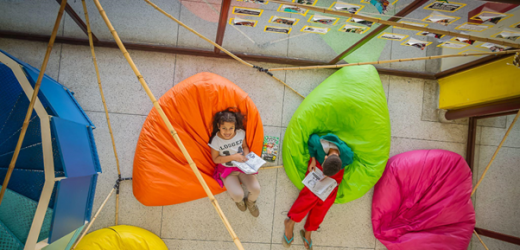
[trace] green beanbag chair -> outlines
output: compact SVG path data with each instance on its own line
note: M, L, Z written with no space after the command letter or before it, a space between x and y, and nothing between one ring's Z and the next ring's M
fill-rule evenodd
M284 136L283 147L283 162L286 173L295 186L301 190L304 186L301 181L304 179L310 157L307 144L311 134L315 133L321 136L328 133L333 133L350 146L354 153L353 163L345 168L343 180L338 189L338 193L335 203L345 203L361 197L374 186L382 175L389 157L390 143L390 123L385 94L377 70L372 65L345 67L337 71L312 91L301 104L292 117Z

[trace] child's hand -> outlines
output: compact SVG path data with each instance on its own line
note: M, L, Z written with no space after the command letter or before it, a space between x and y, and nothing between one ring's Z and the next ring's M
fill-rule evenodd
M245 162L249 159L243 155L244 154L238 153L234 155L234 160L240 162Z
M313 156L311 162L311 163L308 168L308 172L310 172L314 171L314 170L316 166L316 160Z

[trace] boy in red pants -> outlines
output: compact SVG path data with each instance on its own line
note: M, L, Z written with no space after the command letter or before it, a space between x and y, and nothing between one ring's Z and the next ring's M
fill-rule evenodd
M334 179L338 184L324 202L306 187L304 187L288 213L288 218L284 221L285 229L283 240L283 246L290 247L294 238L293 230L295 223L300 223L308 213L308 217L304 226L305 230L301 230L300 234L304 241L305 249L312 249L311 232L317 230L324 219L328 211L336 199L337 191L343 178L345 166L352 163L353 153L351 149L342 141L337 136L330 134L320 137L314 133L310 138L308 144L311 157L308 167L306 175L313 171L316 166L327 176Z

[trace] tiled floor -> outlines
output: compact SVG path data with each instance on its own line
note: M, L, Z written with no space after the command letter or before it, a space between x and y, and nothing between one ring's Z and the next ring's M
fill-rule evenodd
M248 92L260 111L266 135L283 136L287 125L302 99L269 77L242 66L231 60L137 51L129 51L155 95L159 97L177 83L198 72L209 71L226 77ZM439 121L436 108L437 86L435 81L380 75L386 94L392 127L391 156L414 149L445 149L465 156L467 134L467 120L445 123ZM133 197L131 182L125 182L121 185L119 223L134 225L147 229L163 238L170 249L234 249L234 244L211 204L205 199L172 206L156 207L145 207ZM152 105L118 49L97 48L102 80L118 151L123 178L131 176L134 151L141 127ZM96 126L95 137L103 172L99 178L94 205L96 211L111 189L117 177L115 160L88 47L57 44L50 59L47 73L75 92L75 96ZM246 249L282 249L281 240L283 229L283 219L299 192L288 179L283 169L261 170L259 177L263 190L258 204L261 212L260 218L253 218L247 213L239 212L225 192L216 196L223 210ZM520 189L516 184L520 179L517 163L520 159L520 125L517 125L496 160L494 165L477 193L476 207L478 226L505 233L520 236L520 216L518 212ZM319 231L313 235L316 249L386 249L373 236L370 217L372 190L363 197L350 203L333 206ZM476 175L481 172L493 153L512 118L504 117L479 121ZM277 76L306 96L334 70L309 70L302 71L276 72ZM37 67L41 64L46 45L42 43L0 39L0 48ZM112 197L92 228L97 229L113 225L115 217L115 197ZM484 238L487 244L494 249L519 249L512 245ZM297 237L294 248L303 249L301 240ZM472 242L473 249L480 249L479 242ZM281 158L274 166L283 164ZM281 65L262 65L268 67Z

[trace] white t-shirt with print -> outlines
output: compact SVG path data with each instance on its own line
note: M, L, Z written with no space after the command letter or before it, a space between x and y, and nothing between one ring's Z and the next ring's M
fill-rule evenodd
M238 153L243 153L243 147L242 147L246 134L244 130L240 129L235 131L237 132L234 137L228 140L223 139L216 135L208 145L212 148L218 151L220 156L229 156ZM230 162L222 164L229 167L235 166Z
M329 141L324 139L320 139L321 144L325 153L328 154L330 150L330 149L334 149L338 150L338 149L337 145Z

